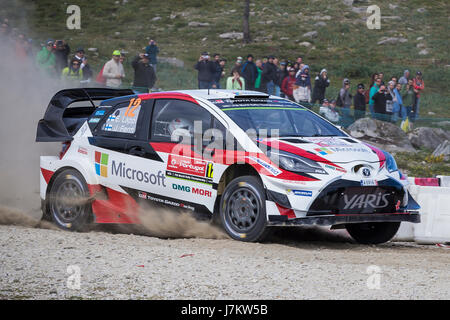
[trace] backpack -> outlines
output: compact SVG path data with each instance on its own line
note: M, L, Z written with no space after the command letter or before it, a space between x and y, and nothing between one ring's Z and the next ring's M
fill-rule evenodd
M104 66L99 73L96 78L96 82L100 84L106 84L106 78L103 77L103 72Z
M340 95L340 90L336 99L336 106L339 107L343 107L343 103L342 99Z

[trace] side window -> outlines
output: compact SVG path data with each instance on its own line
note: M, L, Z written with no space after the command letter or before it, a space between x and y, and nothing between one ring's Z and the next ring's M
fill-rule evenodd
M129 134L135 134L136 130L137 124L142 107L140 98L133 98L128 102L122 103L117 106L109 115L99 129L103 132L111 132Z
M151 141L170 142L176 142L180 141L174 138L178 135L190 135L191 141L194 136L194 127L196 134L202 134L211 127L211 115L207 110L196 104L187 101L166 99L161 99L156 101L154 108L151 129Z

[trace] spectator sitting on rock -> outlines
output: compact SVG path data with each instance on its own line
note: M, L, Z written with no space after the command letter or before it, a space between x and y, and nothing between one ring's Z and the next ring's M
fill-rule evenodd
M208 52L203 52L200 57L198 61L194 67L198 72L198 88L201 89L209 89L212 87L213 81L213 77L216 70L215 65L210 59Z
M292 101L295 101L293 94L294 87L296 80L295 76L296 70L292 67L288 67L288 76L286 76L283 80L281 88L282 91L285 95L285 97Z
M340 116L338 111L336 107L336 100L332 100L328 105L328 100L324 99L324 101L321 108L320 108L322 112L318 112L323 115L326 119L333 123L339 123L340 119Z
M315 83L312 95L312 101L310 101L314 104L317 100L320 104L322 104L325 94L326 88L330 85L330 81L327 75L327 71L326 69L322 69L315 79Z
M116 88L120 87L122 83L122 79L125 78L125 74L123 66L120 60L121 54L119 50L115 50L113 53L112 59L107 62L104 66L103 71L103 76L106 80L106 86L109 87Z
M149 42L149 44L145 49L146 52L149 56L149 63L153 68L156 75L157 67L157 56L159 52L159 49L155 40L151 39Z
M400 78L398 82L403 85L406 85L408 82L410 75L410 74L409 70L404 70L403 76Z
M239 68L237 68L235 67L232 71L232 76L228 77L227 82L226 89L229 90L245 90L245 80L240 74Z
M364 84L360 83L357 87L357 92L353 98L354 112L355 121L359 119L364 117L366 112L366 103L365 92L365 88Z

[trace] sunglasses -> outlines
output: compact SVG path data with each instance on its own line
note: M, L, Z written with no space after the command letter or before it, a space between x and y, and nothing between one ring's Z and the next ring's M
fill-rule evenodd
M74 63L71 65L81 65L78 63Z

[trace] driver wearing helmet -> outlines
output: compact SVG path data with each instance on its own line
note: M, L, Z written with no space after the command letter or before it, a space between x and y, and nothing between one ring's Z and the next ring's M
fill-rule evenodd
M174 134L178 136L182 135L186 135L190 136L190 135L193 131L193 122L184 118L176 118L171 121L168 127L169 134L174 138Z

